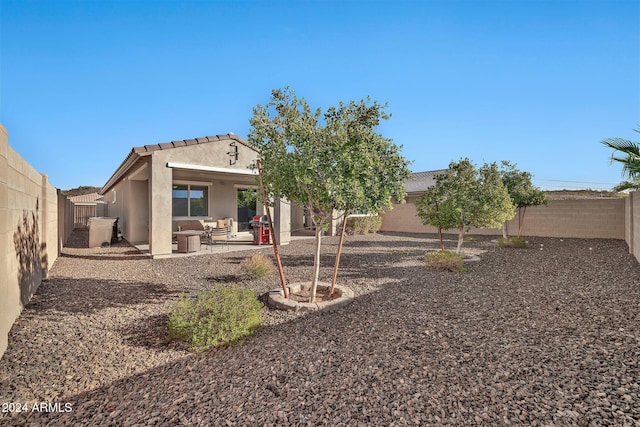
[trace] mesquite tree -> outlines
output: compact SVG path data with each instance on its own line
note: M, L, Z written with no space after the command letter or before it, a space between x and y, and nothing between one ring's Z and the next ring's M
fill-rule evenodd
M269 197L281 197L300 204L310 212L315 228L315 249L311 301L315 301L320 264L321 233L330 223L336 211L351 213L377 213L383 206L391 206L391 199L404 200L404 180L409 176L408 163L400 153L400 148L375 131L380 121L391 117L383 111L386 107L368 99L332 107L323 114L320 108L312 110L304 98L297 99L293 90L287 88L273 90L269 104L255 106L250 123L249 141L257 147L261 160L263 181Z
M416 201L417 212L423 223L433 225L440 230L458 229L458 239L456 252L460 252L464 238L464 234L470 227L485 228L497 228L506 220L513 217L514 211L509 195L500 178L500 174L496 163L485 164L477 170L470 160L465 158L457 162L450 163L449 168L445 173L436 176L436 184L432 187ZM441 248L445 247L441 238Z
M513 204L517 209L518 213L518 237L520 237L522 230L527 207L547 204L547 200L546 193L533 185L531 180L532 176L529 172L517 170L516 165L506 161L502 161L502 166L500 172L502 181L508 192ZM507 239L507 225L505 220L502 227L503 237Z

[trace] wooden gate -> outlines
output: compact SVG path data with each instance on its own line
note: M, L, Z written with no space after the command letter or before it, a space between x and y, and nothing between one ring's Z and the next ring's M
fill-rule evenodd
M86 229L88 224L88 218L96 216L96 205L74 205L74 229Z

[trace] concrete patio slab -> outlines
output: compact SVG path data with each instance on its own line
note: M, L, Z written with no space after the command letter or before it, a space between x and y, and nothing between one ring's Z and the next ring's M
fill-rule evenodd
M272 248L272 244L266 245L257 245L253 243L253 237L251 233L239 232L237 236L229 240L228 249L226 245L216 244L212 245L202 244L200 250L186 253L178 251L177 243L172 243L172 254L169 258L177 258L211 254L214 253L221 253L262 249L267 248ZM141 252L141 253L150 257L149 244L147 243L133 245ZM291 236L291 240L312 239L313 236L302 235L300 236Z

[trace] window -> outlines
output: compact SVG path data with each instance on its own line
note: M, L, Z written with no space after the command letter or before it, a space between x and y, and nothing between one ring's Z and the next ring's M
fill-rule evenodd
M185 184L173 184L172 199L173 216L208 216L208 186Z

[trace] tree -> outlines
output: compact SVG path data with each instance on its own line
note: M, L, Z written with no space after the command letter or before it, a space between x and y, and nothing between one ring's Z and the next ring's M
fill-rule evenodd
M475 213L472 224L475 228L499 228L506 221L514 217L515 213L515 207L509 195L507 188L503 184L497 164L494 162L490 164L484 164L479 170L479 182L477 211Z
M391 206L391 199L404 200L404 180L409 176L408 163L400 154L400 148L376 132L375 128L390 116L383 110L387 107L368 99L332 107L323 115L320 108L312 110L304 98L297 99L293 90L288 88L273 90L269 103L255 107L250 123L249 141L257 147L261 159L262 177L268 197L281 197L300 204L310 212L315 228L315 249L312 282L312 303L315 299L320 265L321 236L337 211L347 214L357 211L362 213L377 212L384 206Z
M330 295L334 291L348 216L355 213L377 215L384 206L392 208L392 198L400 203L404 202L405 192L404 181L411 175L407 168L409 163L400 153L400 148L374 130L381 120L391 117L382 111L386 106L382 106L375 102L371 104L369 99L357 102L351 101L348 105L340 102L338 108L330 107L325 115L326 126L330 133L338 151L338 158L342 158L339 174L345 184L342 192L345 196L341 205L342 215L342 226L330 289Z
M443 230L455 227L458 222L454 223L455 216L446 210L453 205L446 203L446 184L447 176L444 174L435 174L435 184L427 189L425 193L420 197L415 202L418 215L421 219L424 225L431 225L438 228L438 232L441 250L444 251Z
M491 228L498 227L509 218L513 217L514 208L507 191L502 182L496 163L485 164L477 170L470 160L465 158L457 162L450 163L447 173L436 175L436 184L416 201L417 212L424 224L429 224L439 228L440 237L442 230L458 228L458 240L456 252L460 252L464 238L464 234L470 227L485 228ZM445 247L441 237L441 248Z
M547 204L547 200L546 193L533 185L531 180L532 176L529 172L521 171L517 169L515 164L512 164L508 161L502 161L500 173L502 181L508 192L513 204L517 209L518 213L518 237L520 237L522 230L527 207ZM505 220L502 229L504 238L507 238L507 225Z
M630 181L625 181L617 185L613 190L620 191L627 189L640 189L640 143L620 138L608 138L600 142L604 145L614 150L614 152L611 157L611 163L616 162L621 163L623 167L622 174L627 177ZM623 153L624 157L616 157L617 152ZM640 133L640 129L633 130Z
M257 190L253 189L244 189L246 190L241 190L237 192L237 204L238 208L249 208L255 210L257 202Z

